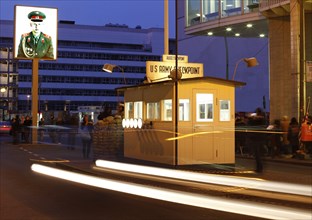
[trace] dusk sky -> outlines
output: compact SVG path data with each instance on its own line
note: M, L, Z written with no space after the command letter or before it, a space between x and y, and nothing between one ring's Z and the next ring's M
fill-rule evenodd
M19 5L58 8L58 20L72 20L76 21L76 24L95 25L104 25L110 23L117 24L123 24L128 25L131 29L139 25L143 28L149 28L153 27L162 28L164 27L164 0L88 0L56 0L50 1L42 0L38 1L22 0L0 0L0 20L14 20L14 6ZM174 38L175 12L175 0L169 0L169 36Z

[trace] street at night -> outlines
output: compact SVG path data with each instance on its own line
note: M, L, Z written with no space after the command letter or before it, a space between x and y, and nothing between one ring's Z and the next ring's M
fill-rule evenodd
M114 172L110 169L95 169L93 160L82 159L81 150L79 145L73 150L69 150L63 145L40 144L34 145L28 144L12 145L9 137L2 137L1 150L1 219L191 219L258 219L258 217L193 206L164 201L110 190L67 181L40 174L31 170L32 164L41 164L45 166L84 175L125 183L131 183L158 189L169 189L169 192L175 191L182 196L197 195L196 197L206 197L214 199L216 204L225 201L233 202L233 207L237 203L255 204L259 207L266 206L271 208L280 207L286 207L288 211L294 209L307 212L311 206L310 196L304 196L263 192L256 190L249 190L243 187L234 187L205 183L159 178L128 174L124 172ZM311 167L306 165L299 165L288 163L266 162L265 172L259 175L252 172L254 164L254 160L238 158L235 170L230 172L220 168L211 168L207 170L196 170L191 172L199 174L204 173L224 177L239 177L245 179L259 179L311 186ZM181 168L182 172L187 168Z
M223 0L83 1L41 1L1 0L0 6L0 220L168 220L312 220L312 110L311 106L312 86L312 0Z

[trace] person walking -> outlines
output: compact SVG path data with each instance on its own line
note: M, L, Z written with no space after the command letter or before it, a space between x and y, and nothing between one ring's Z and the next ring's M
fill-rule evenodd
M44 118L42 117L39 122L39 139L42 143L44 139Z
M12 119L12 126L11 130L12 128L11 132L12 130L11 134L12 132L13 143L14 145L18 145L20 140L19 140L20 124L19 118L17 115L16 117Z
M92 138L93 124L93 123L89 121L88 115L84 115L82 123L81 122L79 133L80 133L83 147L82 148L83 158L89 158L90 153L91 149Z
M299 130L300 130L298 121L297 120L294 116L291 120L289 124L288 133L287 137L290 143L291 149L294 157L299 149Z
M266 134L262 131L264 130L266 126L266 122L265 118L264 113L261 108L257 108L256 111L256 115L249 118L248 121L248 125L252 127L253 127L253 131L248 134L250 143L253 147L253 151L256 163L256 168L255 172L260 173L264 172L263 171L263 164L262 159L263 147L266 142L267 138Z
M27 115L24 122L23 127L24 125L25 139L25 143L30 143L30 130L31 132L30 126L32 126L32 121L30 117L30 116Z
M285 155L291 154L290 153L289 147L290 145L288 138L286 137L288 136L289 122L288 116L283 116L283 117L281 121L281 128L283 133L282 136L282 148L281 153Z

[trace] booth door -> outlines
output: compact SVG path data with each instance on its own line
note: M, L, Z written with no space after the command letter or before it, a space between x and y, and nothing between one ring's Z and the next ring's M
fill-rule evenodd
M194 163L208 163L215 162L217 152L215 148L214 139L214 120L215 116L214 114L216 94L216 90L194 89L193 92L193 104L192 106L193 110L192 117L193 137L193 159Z

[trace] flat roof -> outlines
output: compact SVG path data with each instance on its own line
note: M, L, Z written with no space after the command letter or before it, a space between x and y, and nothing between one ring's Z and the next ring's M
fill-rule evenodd
M237 81L224 79L215 77L205 76L207 77L198 77L182 79L178 80L180 82L192 82L204 81L212 83L219 84L227 85L237 87L241 87L246 85L246 83L244 82ZM155 85L162 85L167 84L165 85L172 84L173 87L173 83L176 81L168 79L170 80L158 81L160 82L144 83L138 85L119 87L115 89L120 92L133 88L146 87L147 87Z

